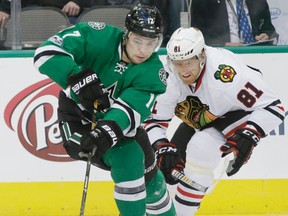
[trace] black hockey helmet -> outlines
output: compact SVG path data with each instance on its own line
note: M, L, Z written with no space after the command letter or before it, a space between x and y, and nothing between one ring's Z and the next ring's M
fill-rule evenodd
M125 22L125 26L128 31L129 32L133 32L145 37L153 38L162 37L163 29L162 19L159 10L154 6L148 6L139 4L136 6L127 14Z

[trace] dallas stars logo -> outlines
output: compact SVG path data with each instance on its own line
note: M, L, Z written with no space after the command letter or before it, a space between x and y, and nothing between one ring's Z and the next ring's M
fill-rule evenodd
M90 22L92 21L88 22L88 25L94 29L97 30L101 30L105 28L106 24L102 22Z

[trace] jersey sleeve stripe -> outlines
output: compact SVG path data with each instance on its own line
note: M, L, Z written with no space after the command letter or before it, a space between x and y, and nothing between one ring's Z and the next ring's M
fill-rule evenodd
M144 127L146 130L148 132L155 128L163 128L159 125L157 125L153 124L152 126Z
M134 136L136 132L136 127L137 129L140 125L141 118L140 114L136 111L134 110L130 107L123 101L119 99L115 101L111 108L116 108L121 110L126 113L127 116L130 122L130 126L123 131L124 135L127 136Z
M69 56L74 60L74 56L71 54L60 48L56 46L51 45L49 46L41 47L36 50L34 57L34 63L36 67L37 68L38 68L43 64L50 58L57 54L62 54Z
M158 127L167 129L169 125L169 122L161 122L155 123L157 122L150 122L152 123L148 123L144 125L144 128L148 131L150 130L154 127Z
M269 112L271 113L283 121L285 117L284 114L284 107L282 105L280 100L277 100L275 101L266 107L264 109Z

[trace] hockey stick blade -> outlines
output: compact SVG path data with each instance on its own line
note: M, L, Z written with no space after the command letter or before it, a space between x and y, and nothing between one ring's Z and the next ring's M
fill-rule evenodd
M227 167L226 168L226 172L228 176L228 172L229 173L234 169L233 166L235 164L236 160L236 155L235 157L236 153L235 152L231 152L233 153L227 154L229 155L225 157L229 158L229 163Z
M177 179L186 184L204 193L207 191L208 187L204 187L204 186L196 182L195 182L186 176L182 173L174 169L172 172L172 176L176 179Z

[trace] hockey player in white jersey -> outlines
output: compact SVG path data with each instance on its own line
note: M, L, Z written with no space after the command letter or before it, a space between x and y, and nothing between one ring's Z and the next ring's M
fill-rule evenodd
M284 119L284 109L280 101L273 93L263 80L261 72L257 69L246 64L240 56L224 49L206 46L201 32L195 28L179 28L173 34L167 45L167 51L168 55L166 69L170 73L166 92L158 97L153 113L144 126L154 147L158 162L158 165L164 174L167 184L178 184L174 202L176 209L177 216L192 216L197 210L206 192L174 179L171 174L173 168L183 173L193 181L207 188L213 184L214 179L213 172L223 157L232 151L235 156L232 166L226 171L228 176L234 175L247 162L260 139L265 137L269 132L277 127ZM170 121L176 115L192 130L188 142L186 152L181 149L168 139L165 133ZM182 139L187 138L187 133L184 137L177 138ZM182 151L182 160L179 156Z

